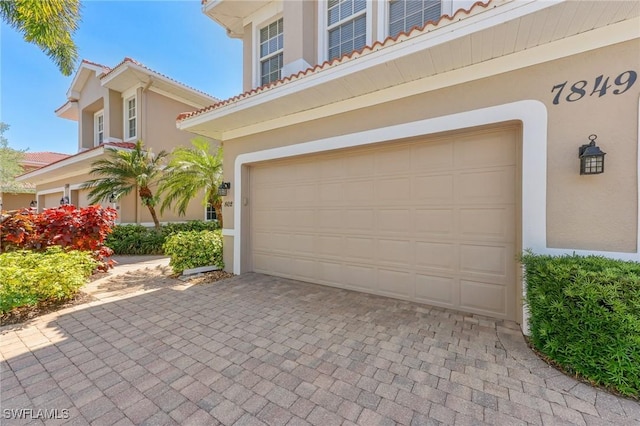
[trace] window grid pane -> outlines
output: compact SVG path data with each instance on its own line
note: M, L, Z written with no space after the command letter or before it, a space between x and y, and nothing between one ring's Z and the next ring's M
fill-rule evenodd
M281 71L283 64L283 56L282 52L283 46L283 19L281 18L260 30L260 74L261 86L277 80L281 78Z
M281 78L281 71L283 63L283 55L284 54L280 53L265 60L261 62L261 85L268 84Z
M358 50L365 46L366 42L366 15L361 15L354 19L344 23L329 31L329 60L336 58L353 51Z
M393 37L402 32L407 32L414 27L419 27L430 21L437 21L441 15L441 0L394 0L389 3L389 35Z

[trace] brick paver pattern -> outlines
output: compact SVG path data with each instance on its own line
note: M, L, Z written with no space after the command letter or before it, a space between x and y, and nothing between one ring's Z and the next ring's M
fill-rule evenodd
M183 285L123 297L49 315L22 326L8 326L1 329L1 424L24 424L28 421L7 419L9 409L67 410L69 420L33 420L30 424L132 424L239 425L438 424L581 424L640 424L640 404L573 380L542 362L527 347L517 324L413 303L256 274L246 274L222 282L191 287Z

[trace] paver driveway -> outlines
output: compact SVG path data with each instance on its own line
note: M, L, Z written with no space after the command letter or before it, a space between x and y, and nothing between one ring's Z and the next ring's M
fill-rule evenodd
M398 424L640 424L640 407L637 402L612 396L571 379L544 364L527 348L516 324L385 298L255 274L248 274L211 285L172 287L89 305L81 309L48 315L22 328L6 327L2 330L2 424L26 423L11 419L11 409L34 409L21 414L32 418L41 410L54 410L70 424L319 424L324 426L351 422L365 425Z

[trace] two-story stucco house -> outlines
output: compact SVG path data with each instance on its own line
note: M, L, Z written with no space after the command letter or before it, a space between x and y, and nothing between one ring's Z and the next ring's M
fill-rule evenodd
M19 180L33 183L36 187L37 204L39 209L54 207L67 202L80 207L89 205L87 189L81 189L82 184L92 178L89 173L93 162L104 157L107 148L131 149L137 140L142 140L146 147L157 153L163 150L169 152L177 146L189 146L194 135L176 128L175 116L185 110L196 110L217 101L214 97L180 83L141 64L130 58L126 58L113 68L83 60L67 92L67 101L55 111L57 116L78 122L78 153L21 176ZM105 200L104 204L118 209L120 223L152 223L148 209L142 205L137 194L132 193L118 200ZM212 218L213 209L203 207L202 198L192 200L185 216L178 216L176 212L166 211L159 219L164 222Z
M522 282L518 256L524 248L540 253L594 253L617 258L638 260L638 118L640 87L640 3L627 1L497 0L475 3L471 1L385 0L242 1L210 0L203 3L203 12L244 42L244 94L178 117L178 128L221 140L225 148L225 180L232 184L225 202L225 263L236 273L253 271L377 294L523 322ZM595 142L586 152L580 147Z

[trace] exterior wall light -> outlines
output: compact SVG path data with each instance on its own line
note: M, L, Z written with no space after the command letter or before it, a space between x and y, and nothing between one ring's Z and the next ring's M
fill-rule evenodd
M219 197L220 196L227 196L228 190L229 190L231 186L230 182L223 182L219 185L217 193Z
M604 172L604 157L607 153L602 152L595 142L597 138L597 135L593 134L589 136L590 143L583 145L579 148L580 168L580 174L582 175L599 174Z
M29 205L31 209L32 208L36 208L37 206L37 202L36 200L32 200Z
M69 197L65 196L63 196L60 200L60 204L61 206L70 204L69 203Z
M116 203L117 199L116 194L112 193L109 197L108 202L111 203Z

